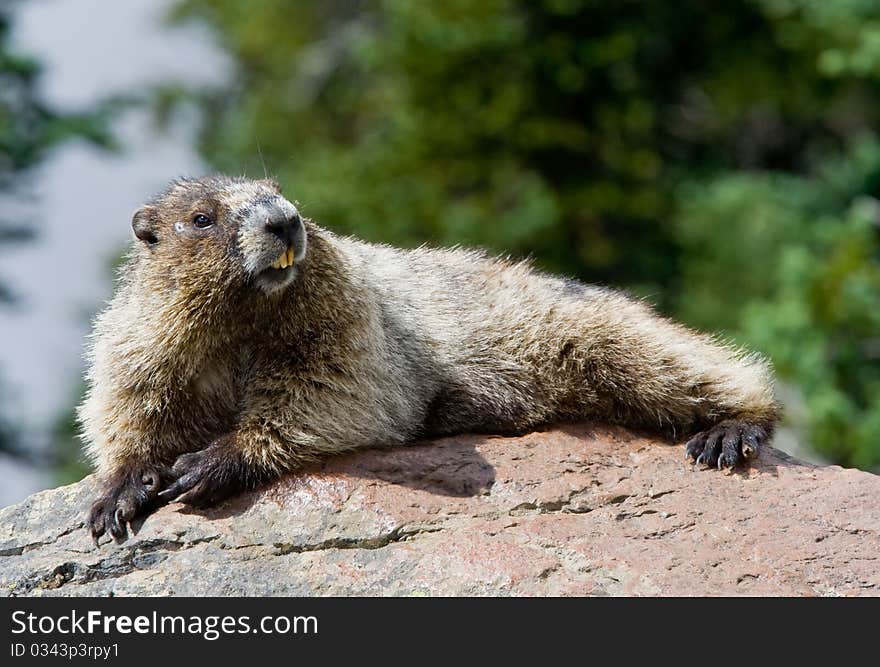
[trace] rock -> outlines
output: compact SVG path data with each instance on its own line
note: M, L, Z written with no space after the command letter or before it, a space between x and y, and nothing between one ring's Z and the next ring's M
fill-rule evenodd
M0 512L0 589L4 595L716 595L879 595L880 583L880 477L865 472L806 464L767 447L751 467L731 473L696 468L685 461L682 449L618 428L581 424L515 437L459 436L407 448L367 451L334 459L208 511L195 512L173 503L147 518L127 542L95 547L83 526L83 517L96 491L95 478L38 494Z

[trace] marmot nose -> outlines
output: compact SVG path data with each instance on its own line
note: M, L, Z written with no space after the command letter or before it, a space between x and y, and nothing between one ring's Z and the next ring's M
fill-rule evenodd
M265 229L269 232L277 237L288 245L292 243L297 229L302 223L301 216L297 213L289 216L279 213L268 216L265 225Z

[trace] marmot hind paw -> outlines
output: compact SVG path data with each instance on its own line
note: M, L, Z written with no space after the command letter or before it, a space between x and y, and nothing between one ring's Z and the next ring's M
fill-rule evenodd
M751 421L739 419L726 419L692 437L685 445L685 455L697 464L702 463L708 466L720 469L727 467L732 468L750 458L757 456L760 446L764 444L769 436L769 431L765 426Z

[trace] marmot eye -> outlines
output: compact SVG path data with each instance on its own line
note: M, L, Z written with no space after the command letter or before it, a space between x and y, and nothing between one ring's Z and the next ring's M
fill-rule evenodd
M198 213L193 218L193 223L196 227L201 228L205 228L209 227L213 224L213 220L205 214Z

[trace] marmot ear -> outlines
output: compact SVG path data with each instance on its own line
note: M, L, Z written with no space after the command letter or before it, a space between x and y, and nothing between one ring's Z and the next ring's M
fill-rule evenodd
M158 241L156 234L156 225L155 208L148 206L144 206L136 211L133 216L131 224L135 236L149 246L156 244Z

